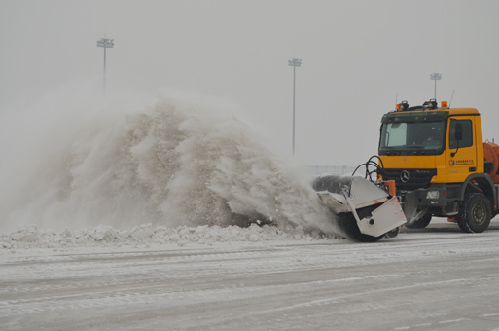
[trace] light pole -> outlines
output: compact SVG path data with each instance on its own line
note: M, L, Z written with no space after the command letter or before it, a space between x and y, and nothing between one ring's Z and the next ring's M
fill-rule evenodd
M442 74L438 73L434 73L430 75L430 79L435 81L435 95L434 97L436 100L437 96L437 81L442 79Z
M295 97L296 77L296 67L297 67L301 66L302 62L302 60L297 58L292 58L292 59L288 61L288 65L293 67L293 74L294 72L293 79L293 121L292 142L292 146L293 156L295 153Z
M109 48L113 48L114 46L114 39L110 39L102 38L101 39L97 41L97 47L101 47L104 48L104 58L103 77L103 92L105 96L106 86L106 49Z

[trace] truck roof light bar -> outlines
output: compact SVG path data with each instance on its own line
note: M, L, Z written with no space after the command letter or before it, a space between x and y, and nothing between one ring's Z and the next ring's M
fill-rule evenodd
M409 109L409 106L408 101L402 101L402 102L396 105L397 112L398 111L405 111Z
M438 104L436 99L433 98L428 101L424 102L423 105L424 106L428 107L430 109L436 109L438 108Z

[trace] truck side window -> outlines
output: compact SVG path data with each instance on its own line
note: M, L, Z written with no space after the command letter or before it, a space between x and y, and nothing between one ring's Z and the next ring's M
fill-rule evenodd
M449 149L456 149L459 145L459 148L469 147L473 146L473 139L472 120L451 120L449 123L449 134L448 138L449 142ZM456 125L458 121L462 128L462 140L458 143L455 138Z

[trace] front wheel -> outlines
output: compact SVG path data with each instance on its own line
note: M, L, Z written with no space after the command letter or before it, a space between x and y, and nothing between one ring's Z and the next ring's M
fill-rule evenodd
M491 209L490 202L482 193L471 193L466 195L461 205L457 220L458 225L463 232L470 233L480 233L484 231L488 228L491 218Z
M413 224L406 225L407 228L412 229L422 229L427 227L431 221L432 217L432 214L430 213L426 213L426 214L412 223Z

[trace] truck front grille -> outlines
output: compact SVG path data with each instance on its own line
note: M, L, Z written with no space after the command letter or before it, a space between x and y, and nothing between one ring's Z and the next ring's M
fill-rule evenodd
M379 170L384 180L395 180L396 184L397 190L414 190L420 188L426 189L430 186L430 182L433 176L437 175L437 169L401 169L385 168Z

